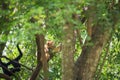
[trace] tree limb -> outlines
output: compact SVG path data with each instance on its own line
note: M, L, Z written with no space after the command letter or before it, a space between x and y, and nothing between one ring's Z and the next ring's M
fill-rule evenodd
M47 61L45 57L44 48L44 35L40 34L41 35L37 34L36 33L36 37L37 51L37 66L33 72L33 74L31 76L29 80L36 80L37 77L39 73L43 66L44 73L48 72L47 71ZM47 78L46 73L44 76L45 80L49 79Z
M0 78L3 78L7 80L12 80L9 76L4 74L0 73Z

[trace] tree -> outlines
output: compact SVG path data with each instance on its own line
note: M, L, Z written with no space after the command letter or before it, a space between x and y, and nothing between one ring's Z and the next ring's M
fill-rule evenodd
M119 72L120 71L119 64L120 64L119 59L120 59L119 54L120 42L119 44L120 30L119 18L120 14L120 0L93 0L84 0L80 1L76 0L40 0L28 1L30 0L23 1L19 0L15 1L11 0L6 0L4 1L0 1L0 38L0 55L4 54L11 59L17 56L16 44L19 42L21 43L20 47L24 53L22 58L20 62L22 66L26 66L29 68L22 67L21 72L17 73L17 78L26 79L26 80L31 77L31 79L35 78L42 79L48 79L48 75L50 80L91 80L96 79L94 80L116 79L120 79ZM43 43L39 41L36 46L35 34L43 34L45 38L45 42L52 40L56 46L62 43L62 51L57 54L53 51L53 52L49 54L53 56L47 61L47 62L39 56L36 56L35 53L41 51L44 53ZM47 75L44 71L49 64L48 74ZM4 74L0 74L1 78L2 78ZM42 43L42 49L39 47ZM16 79L13 75L11 78ZM62 67L60 66L62 62ZM37 73L37 68L39 70ZM4 78L9 78L8 76ZM8 61L4 59L6 62ZM2 73L1 69L0 73ZM43 62L40 61L43 60Z
M62 80L73 80L73 75L74 75L73 71L74 65L74 56L75 46L75 42L74 31L72 27L72 24L66 20L66 22L63 28L65 36L64 34L63 38L63 42L61 43L63 43L62 50L62 74L63 72L62 76ZM67 14L69 14L68 12Z
M116 6L114 5L116 4L109 5L111 4L107 4L107 6L104 2L100 1L96 1L96 2L94 1L92 6L91 4L88 8L87 17L87 29L90 29L91 27L91 30L87 30L92 32L88 32L88 36L89 35L91 39L85 43L82 49L82 52L76 63L75 68L75 72L77 72L75 76L76 76L75 80L93 80L93 78L94 78L98 63L100 58L101 52L104 47L111 38L112 30L115 30L119 19L117 19L115 18L119 15L115 16L110 16L111 14L115 14L114 8L112 8ZM105 18L101 16L100 20L99 17L100 13L101 12L97 11L100 7L106 8L106 6L108 7L113 6L109 9L110 8L106 9L107 18ZM120 4L119 1L116 5L119 5ZM87 44L92 43L92 45L89 45ZM102 6L95 6L97 5L101 5ZM110 24L111 21L114 22ZM102 5L105 5L105 7L103 6ZM95 21L95 25L94 23ZM108 13L110 14L107 14ZM90 33L92 34L89 34Z

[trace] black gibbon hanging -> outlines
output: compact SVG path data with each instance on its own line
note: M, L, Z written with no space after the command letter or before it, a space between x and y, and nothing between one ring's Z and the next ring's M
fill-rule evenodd
M19 57L18 55L15 59L11 60L7 63L2 62L1 58L0 61L0 66L2 69L4 74L8 75L9 76L15 75L14 74L15 72L19 72L21 70L21 66L19 62L20 59L22 58L23 54L19 47L19 44L17 44L17 48L19 52ZM9 64L10 66L12 63L13 67L14 68L9 68Z

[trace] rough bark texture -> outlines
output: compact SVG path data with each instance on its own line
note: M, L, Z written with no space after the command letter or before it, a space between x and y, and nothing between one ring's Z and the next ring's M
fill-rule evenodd
M95 38L94 36L93 39L90 41L94 43L93 45L88 45L87 47L87 45L82 48L82 52L75 65L75 70L76 68L75 72L77 72L75 80L93 80L94 75L96 70L96 66L97 67L101 52L103 47L109 39L110 35L107 35L110 33L108 32L110 28L108 28L108 30L103 33L97 32L99 30L97 26L95 30L97 31L93 34L96 34ZM88 43L87 41L86 44Z
M62 53L62 80L73 80L73 73L74 61L73 57L74 49L74 34L73 36L74 33L72 28L70 24L68 22L64 27L65 34L63 42Z
M87 21L88 19L87 24L87 29L89 37L91 37L91 40L85 42L85 44L82 49L82 52L75 64L75 76L74 80L93 80L95 73L99 60L101 53L102 50L104 46L110 38L111 32L113 26L106 27L106 26L99 24L99 20L95 25L91 25L95 22L96 18L97 20L95 12L96 11L96 7L94 6L89 6L88 9L89 9L87 13ZM88 44L93 44L91 45Z

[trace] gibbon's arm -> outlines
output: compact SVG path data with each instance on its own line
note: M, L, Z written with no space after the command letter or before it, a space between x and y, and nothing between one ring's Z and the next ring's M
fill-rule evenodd
M19 49L19 44L17 44L17 47L19 54L16 58L11 61L10 60L10 64L12 64L14 68L11 69L11 70L13 73L18 72L21 70L21 64L19 62L23 55L23 54L20 48Z
M23 54L20 48L19 47L19 42L16 47L17 47L19 54L20 55L13 60L13 61L18 62L20 62L18 61L22 58Z
M17 45L17 48L21 57L23 56L23 54L20 48L19 47L19 42Z

